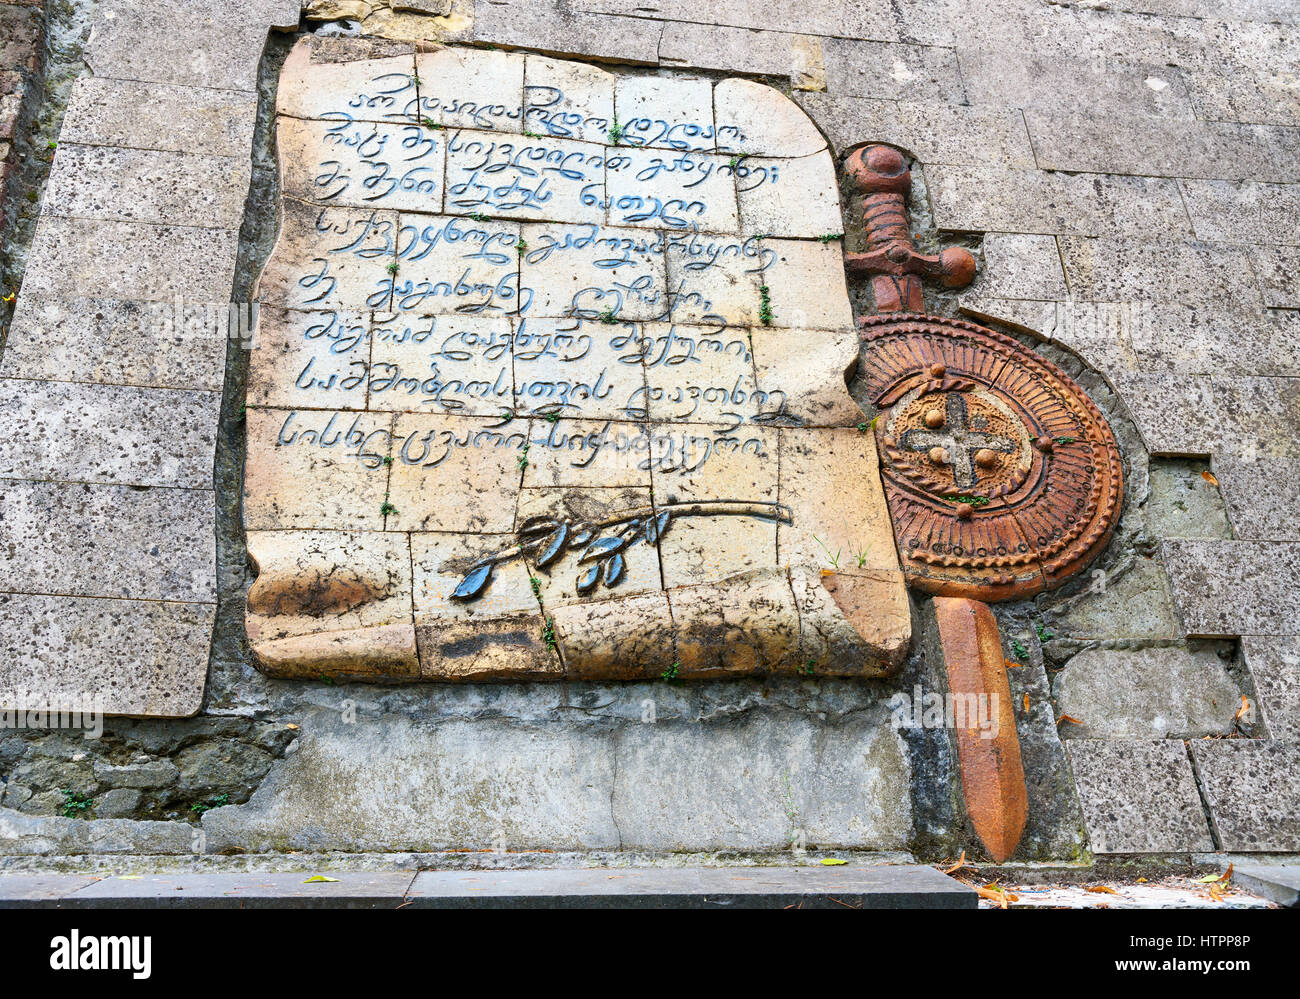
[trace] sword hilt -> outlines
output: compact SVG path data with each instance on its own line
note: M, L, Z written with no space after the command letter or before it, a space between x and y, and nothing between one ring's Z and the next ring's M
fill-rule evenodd
M871 275L876 312L925 312L921 278L937 278L945 287L956 288L968 285L976 273L976 263L970 252L960 247L948 247L935 257L921 254L914 244L908 222L906 198L911 186L911 175L905 159L897 149L884 145L872 145L857 150L848 157L845 168L856 187L864 193L863 221L867 237L867 252L845 254L845 265L850 274Z

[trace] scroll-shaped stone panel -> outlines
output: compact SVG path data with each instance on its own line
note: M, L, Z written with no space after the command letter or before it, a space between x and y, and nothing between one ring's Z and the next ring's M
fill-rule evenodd
M878 676L901 662L910 638L906 597L878 472L875 442L845 386L859 351L843 274L836 174L824 139L799 108L778 92L754 82L633 76L522 53L304 37L283 67L276 124L282 191L279 240L258 284L262 308L249 379L244 517L258 577L247 596L249 641L263 668L274 675L444 681L717 677L771 673Z

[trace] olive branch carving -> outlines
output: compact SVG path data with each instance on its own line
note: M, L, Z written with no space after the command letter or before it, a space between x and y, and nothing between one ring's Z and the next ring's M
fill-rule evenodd
M626 578L625 551L639 541L655 547L676 519L688 517L747 516L793 524L793 513L789 506L775 502L761 501L710 500L681 502L635 508L596 522L566 520L545 516L531 517L516 532L517 544L477 559L450 596L454 600L471 601L483 595L491 584L496 566L526 556L538 570L549 570L566 552L582 549L578 559L580 571L576 580L577 593L584 595L591 593L601 582L607 588L614 588Z

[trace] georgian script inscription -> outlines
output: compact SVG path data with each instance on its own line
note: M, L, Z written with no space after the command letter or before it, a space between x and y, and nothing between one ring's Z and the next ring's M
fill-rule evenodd
M304 37L283 69L276 126L282 193L279 241L258 285L262 305L249 376L244 518L259 576L248 596L249 640L265 669L283 675L459 680L579 677L709 676L774 671L872 676L895 665L907 646L907 611L870 437L843 383L858 354L839 250L840 217L833 165L824 140L799 109L774 90L747 82L614 75L589 66L516 53L454 48L418 53L360 41Z

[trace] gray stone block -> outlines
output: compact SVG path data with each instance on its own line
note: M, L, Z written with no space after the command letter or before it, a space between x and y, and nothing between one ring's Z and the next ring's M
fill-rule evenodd
M130 816L139 805L142 796L140 791L130 788L123 787L110 790L97 798L94 804L94 812L97 818L103 819L110 818L122 818Z
M1264 723L1270 736L1279 739L1300 739L1300 637L1266 637L1246 636L1241 641L1242 655L1252 675Z
M950 49L829 37L822 40L827 93L844 97L855 96L921 102L966 104L961 74L958 69L956 54Z
M1214 844L1208 828L1185 745L1177 740L1141 741L1119 741L1072 739L1066 743L1094 853L1157 853L1214 850Z
M1139 739L1196 738L1207 735L1232 733L1242 694L1226 670L1225 665L1212 649L1191 650L1172 647L1128 651L1096 649L1077 653L1053 680L1052 691L1059 711L1082 723L1062 726L1063 739Z
M177 766L169 760L156 760L151 762L114 765L96 761L94 768L95 778L102 783L115 788L153 788L170 786L176 782L179 772Z
M1300 864L1235 864L1233 875L1233 885L1262 896L1284 907L1293 908L1300 906Z
M1190 743L1199 778L1222 849L1233 852L1300 852L1300 742L1241 740L1198 740Z
M635 17L608 16L597 13L588 13L556 0L485 0L475 6L472 38L476 41L540 50L554 54L611 59L620 62L657 64L661 22Z
M1168 540L1162 542L1162 552L1171 577L1175 602L1187 634L1195 636L1292 635L1300 618L1300 590L1278 575L1282 568L1300 561L1300 544L1230 541Z
M1265 304L1271 308L1300 308L1300 248L1289 246L1257 246L1250 249L1254 272L1258 279Z
M1300 541L1300 459L1274 458L1248 458L1228 453L1215 455L1214 466L1235 536L1243 540Z
M1236 244L1264 243L1300 246L1300 228L1295 223L1300 214L1300 184L1275 184L1206 180L1184 180L1179 182L1184 192L1188 211L1198 238Z
M1085 300L1113 301L1172 302L1192 306L1215 306L1223 309L1260 311L1262 304L1258 288L1247 269L1243 268L1240 251L1220 245L1164 238L1061 237L1060 250L1072 297Z
M1149 493L1145 509L1145 522L1149 536L1166 538L1232 538L1232 533L1220 488L1205 475L1209 473L1209 463L1193 459L1152 459L1148 471Z
M399 908L416 872L412 871L372 872L325 872L303 871L294 873L255 872L245 873L184 873L133 878L106 877L61 898L60 908L95 909L142 908L146 909L289 908ZM306 883L310 877L326 877L334 880ZM0 875L0 894L5 891L4 877Z

